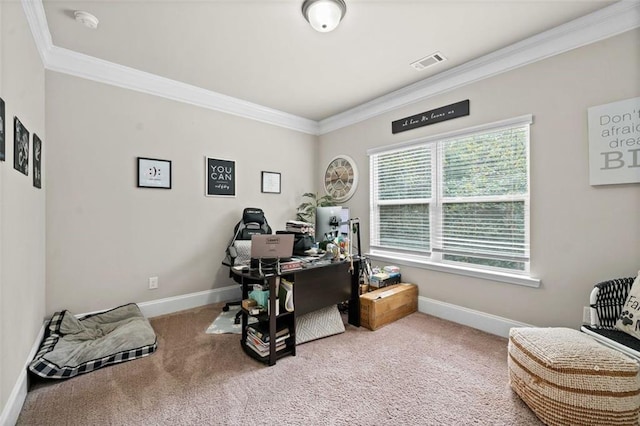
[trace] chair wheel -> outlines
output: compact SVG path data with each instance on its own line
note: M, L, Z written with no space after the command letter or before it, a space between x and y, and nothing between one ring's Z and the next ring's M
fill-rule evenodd
M234 324L240 324L240 318L236 317L234 320Z
M230 309L228 305L226 305L221 309L225 312L229 311L229 309Z

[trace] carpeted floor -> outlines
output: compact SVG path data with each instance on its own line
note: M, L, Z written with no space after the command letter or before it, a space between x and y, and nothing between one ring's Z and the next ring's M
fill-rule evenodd
M283 358L270 368L250 358L241 350L238 334L205 334L206 329L221 311L221 303L152 319L151 323L158 336L158 351L149 357L101 369L69 380L33 383L18 421L18 425L467 425L538 425L542 424L509 387L507 380L507 340L420 313L415 313L374 332L348 325L344 333L297 346L297 356Z

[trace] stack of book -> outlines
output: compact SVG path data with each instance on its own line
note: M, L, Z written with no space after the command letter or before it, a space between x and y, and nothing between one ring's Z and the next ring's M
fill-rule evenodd
M247 331L246 346L255 351L259 356L264 357L269 356L269 338L268 323L263 322L247 325ZM289 327L284 327L276 331L276 351L283 350L286 346L286 339L290 337Z
M314 229L314 225L310 223L299 221L294 220L290 220L286 222L286 229L288 232L303 233L308 233L313 234Z

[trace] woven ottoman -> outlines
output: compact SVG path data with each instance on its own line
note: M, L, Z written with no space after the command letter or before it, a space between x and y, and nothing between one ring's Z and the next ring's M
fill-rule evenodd
M567 328L525 328L511 328L508 345L508 361L509 383L512 388L538 417L547 425L637 425L640 413L640 383L638 362L614 350L601 345L580 331Z

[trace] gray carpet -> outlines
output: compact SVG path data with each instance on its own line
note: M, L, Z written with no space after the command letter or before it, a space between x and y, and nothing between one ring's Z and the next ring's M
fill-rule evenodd
M220 312L222 305L218 304L152 319L151 323L158 336L158 350L149 357L105 368L65 381L35 383L29 393L18 421L19 425L454 425L537 425L541 424L507 384L507 340L419 313L415 313L374 332L348 325L344 333L306 343L297 347L297 356L281 358L275 366L269 367L250 358L242 351L237 334L207 334L203 332Z

